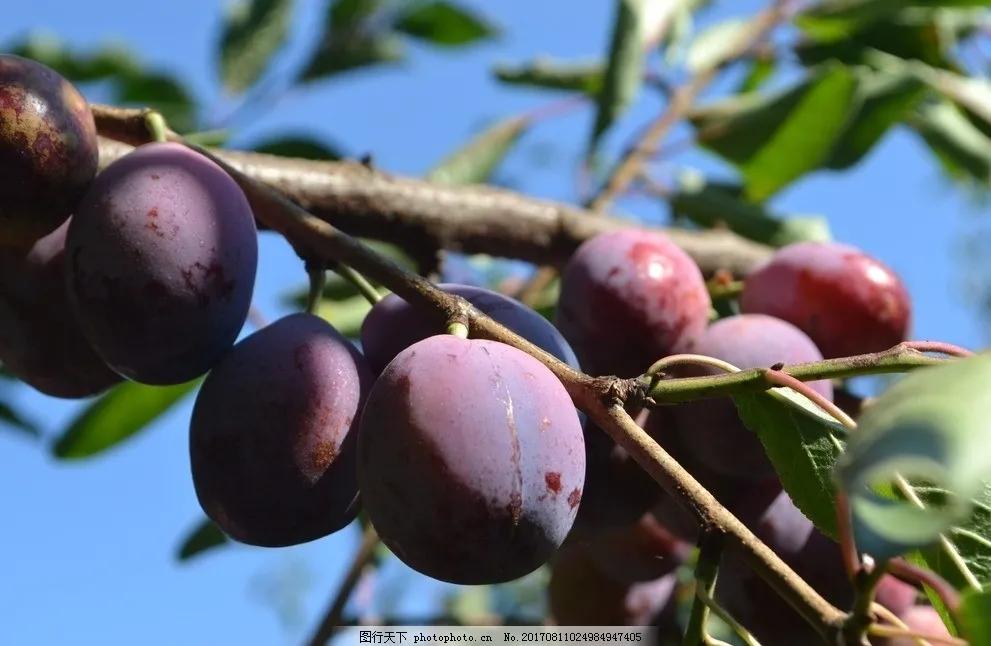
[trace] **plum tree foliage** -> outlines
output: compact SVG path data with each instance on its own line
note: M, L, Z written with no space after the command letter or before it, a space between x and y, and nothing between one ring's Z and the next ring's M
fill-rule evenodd
M65 398L93 397L55 446L59 457L93 455L134 434L199 385L190 423L190 462L197 498L207 518L181 546L184 560L231 540L268 547L299 545L361 523L365 536L426 577L467 585L501 585L548 566L547 611L533 622L654 625L660 643L711 643L712 635L754 643L904 643L929 636L977 644L986 631L991 533L986 467L991 463L991 360L946 343L911 341L911 299L899 276L868 251L830 240L824 220L783 216L770 204L777 192L812 171L850 169L893 127L916 131L951 178L982 191L991 183L991 90L964 52L990 34L984 1L895 3L882 0L774 2L755 16L690 33L691 16L706 2L618 2L608 51L598 64L543 60L494 70L500 82L571 93L569 99L498 122L444 160L423 183L390 185L374 168L304 162L342 156L323 142L291 137L257 146L294 163L248 153L230 159L196 129L194 101L180 82L117 50L77 51L58 43L16 42L0 55L0 359L6 374L45 394ZM402 59L409 38L434 47L465 47L498 33L488 19L453 2L329 0L321 42L289 84L301 84ZM580 225L538 228L568 208L482 187L525 132L575 106L595 109L586 162L593 184ZM223 86L250 104L288 38L293 3L249 0L225 23L219 59ZM310 275L310 289L290 300L306 309L257 328L238 343L254 291L260 228L287 237ZM646 164L682 121L695 129L695 143L736 168L736 181L708 180L690 167L657 181ZM600 147L632 102L659 87L667 97L657 118L611 163ZM658 194L674 214L666 232L631 220L596 227L614 203L639 188ZM871 403L857 397L851 376L913 371L912 377ZM547 252L533 275L492 281L482 268L510 266L474 252L533 259L534 247ZM717 101L699 98L708 85L732 69L745 70L742 85ZM89 105L80 92L100 80L116 102L148 111ZM369 249L340 233L373 216L382 225L359 230L389 243ZM313 638L329 639L355 581L349 582ZM455 195L466 204L504 206L480 216L450 208ZM382 550L361 549L353 566L368 566ZM6 420L17 425L20 414L4 404Z

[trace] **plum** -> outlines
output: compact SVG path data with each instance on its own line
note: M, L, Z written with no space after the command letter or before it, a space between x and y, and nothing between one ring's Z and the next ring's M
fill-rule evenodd
M362 348L373 370L378 374L400 352L414 343L444 331L444 319L438 315L433 316L411 306L397 295L389 294L370 310L362 325L361 334ZM463 297L482 312L554 356L577 369L578 362L572 349L558 330L548 321L539 314L519 301L490 290L475 286L452 283L443 283L436 286L449 293Z
M242 190L218 165L189 149L173 142L144 145L114 162L95 180L71 222L66 243L69 296L84 333L99 354L113 369L132 380L155 385L176 384L195 378L210 369L233 344L245 320L250 303L257 265L257 237L252 213Z
M244 543L263 546L285 546L313 540L346 526L357 514L356 442L360 411L373 378L358 350L329 324L310 314L292 314L258 331L238 343L210 373L197 396L190 425L190 456L194 484L201 506L225 533Z
M99 357L84 336L69 304L64 278L64 248L68 222L40 239L27 251L8 249L0 249L0 360L11 373L41 392L57 397L76 398L97 394L121 379Z
M583 243L570 258L562 274L561 289L556 321L559 328L575 350L583 367L592 374L631 377L641 374L657 359L682 349L702 333L708 320L711 303L701 272L689 256L664 235L633 229L626 229L601 234Z
M385 544L410 567L433 578L456 583L479 584L510 581L536 569L561 545L574 520L584 487L585 453L579 419L564 387L542 363L514 347L490 341L461 339L451 335L437 335L418 342L399 353L376 380L364 409L358 444L358 472L363 506Z
M731 399L721 398L716 400L703 400L677 405L670 410L674 428L679 441L693 457L717 475L747 479L760 479L775 474L758 436L744 426ZM743 369L821 360L822 356L812 341L800 330L791 324L773 317L759 314L744 314L723 319L711 325L691 347L692 352L721 359ZM675 371L678 376L720 374L717 369L704 367L682 368ZM832 386L828 380L810 382L812 388L829 399L832 395Z
M910 298L900 278L887 266L856 248L845 244L820 242L802 242L779 249L770 259L747 276L740 301L742 312L767 314L790 322L805 332L816 344L826 359L885 350L906 339L909 330L911 314Z
M59 227L71 214L96 173L98 160L97 136L93 118L85 99L71 84L53 70L39 63L13 55L0 55L0 170L0 246L29 247L38 239Z
M668 608L674 609L677 577L674 573L668 573L655 579L633 583L614 580L600 569L587 549L580 545L572 545L560 551L554 561L548 589L548 596L551 615L558 625L649 625Z

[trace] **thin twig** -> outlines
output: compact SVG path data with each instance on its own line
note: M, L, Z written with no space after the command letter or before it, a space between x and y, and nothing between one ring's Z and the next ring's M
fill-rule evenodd
M628 149L598 194L588 203L592 211L602 211L637 178L644 163L653 156L669 130L687 114L699 95L715 78L723 65L744 55L762 40L773 27L786 16L786 1L776 0L771 6L756 16L734 46L728 49L720 60L675 90L666 109L649 127L638 143Z
M307 643L311 646L322 646L326 643L341 624L344 610L350 597L366 568L370 565L374 558L376 549L379 543L379 537L370 523L363 533L360 545L354 555L350 566L334 596L317 629Z

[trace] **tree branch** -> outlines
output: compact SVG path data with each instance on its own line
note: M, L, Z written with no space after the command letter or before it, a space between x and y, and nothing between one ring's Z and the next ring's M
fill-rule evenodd
M332 162L294 159L257 153L211 149L212 153L243 173L270 186L321 219L351 235L399 244L419 255L445 249L518 259L544 264L563 264L580 243L605 231L638 226L633 222L612 218L590 217L589 211L560 203L535 199L511 191L485 186L447 186L385 173L356 162ZM770 255L771 249L725 230L693 231L677 229L654 229L665 233L691 256L708 276L721 268L741 276ZM133 145L148 139L136 137L133 129L120 124L142 120L143 111L93 105L93 112L104 136L119 137ZM103 167L130 151L128 144L100 138L100 160Z
M847 616L825 600L724 507L626 413L622 402L643 389L639 380L591 377L574 369L486 316L462 298L442 291L420 276L412 274L289 200L282 194L206 150L192 146L222 166L242 187L257 218L284 236L302 258L344 263L392 290L414 307L442 313L449 323L457 322L465 325L473 337L503 342L529 353L548 367L563 384L577 407L584 411L621 446L668 492L696 515L704 531L717 531L738 545L752 567L828 641L833 641ZM139 112L137 118L144 122L144 114Z

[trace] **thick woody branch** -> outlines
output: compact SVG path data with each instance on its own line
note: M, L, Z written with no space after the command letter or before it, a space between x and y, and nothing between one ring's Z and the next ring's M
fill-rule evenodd
M580 243L605 231L638 225L616 218L589 217L592 212L560 203L535 199L511 191L483 186L447 186L389 174L359 163L302 160L248 152L214 150L210 151L243 173L270 186L306 210L350 235L401 244L420 256L444 249L518 259L545 264L562 264ZM691 255L708 276L721 268L741 276L769 256L771 249L727 231L692 231L665 228L664 232ZM140 122L143 111L93 105L102 134L140 144L142 134L123 124ZM129 145L101 138L100 147L102 167L130 151Z
M725 508L630 418L621 403L643 391L643 384L636 380L591 377L575 370L486 316L463 299L439 290L424 278L408 272L323 220L311 214L262 182L244 173L223 159L203 149L198 149L225 168L242 187L258 219L284 236L304 259L342 262L386 286L415 307L443 314L447 321L465 324L472 336L504 342L527 352L542 362L559 378L578 407L584 411L618 443L667 491L695 513L704 530L720 532L741 549L756 571L812 624L827 641L838 635L846 615L826 601Z

